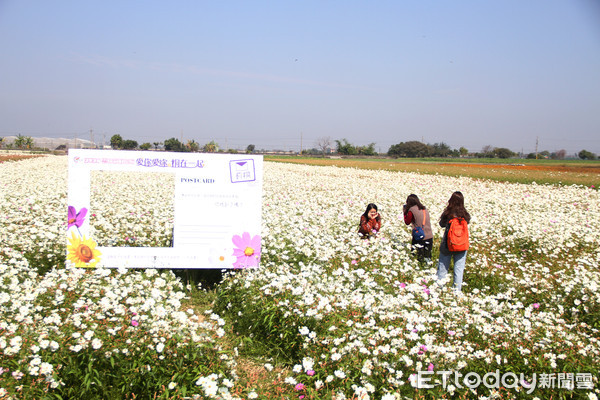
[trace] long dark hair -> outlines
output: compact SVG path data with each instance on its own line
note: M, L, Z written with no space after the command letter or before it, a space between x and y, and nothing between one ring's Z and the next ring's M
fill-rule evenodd
M441 216L440 221L447 221L454 217L464 218L468 223L470 220L470 215L464 206L464 195L459 191L455 191L451 196L446 207Z
M416 205L420 211L426 209L426 208L420 201L417 195L413 194L410 194L407 198L406 203L404 209L404 214L407 214L409 209L414 206Z
M377 206L373 203L369 203L365 211L362 216L363 216L368 222L369 218L368 214L371 209L375 209L375 211L379 211L378 210ZM379 214L376 218L377 221L380 221L381 218Z

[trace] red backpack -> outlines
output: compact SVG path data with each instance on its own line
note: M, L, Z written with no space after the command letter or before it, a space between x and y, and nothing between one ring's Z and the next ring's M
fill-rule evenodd
M469 238L468 225L467 221L463 218L456 217L449 220L449 224L450 226L448 232L447 238L447 242L448 250L452 252L456 252L468 250L469 246Z

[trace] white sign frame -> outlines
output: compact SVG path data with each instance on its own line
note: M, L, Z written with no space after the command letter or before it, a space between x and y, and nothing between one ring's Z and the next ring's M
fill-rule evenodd
M67 263L78 267L206 269L251 268L259 266L261 250L261 223L263 164L263 155L195 153L176 153L168 152L70 149L68 153L69 174L68 191ZM171 172L175 176L174 222L173 247L99 247L90 235L89 215L94 212L90 208L91 170L154 172ZM207 220L206 215L215 216Z

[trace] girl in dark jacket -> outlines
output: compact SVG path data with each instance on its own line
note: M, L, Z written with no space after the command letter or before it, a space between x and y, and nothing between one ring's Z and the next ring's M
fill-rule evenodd
M416 227L422 227L425 236L419 240L413 238L411 242L412 250L417 256L419 262L431 262L431 255L433 239L433 235L431 226L429 213L425 206L421 203L417 195L412 194L407 197L406 204L403 206L404 220L407 225L412 224L413 229Z

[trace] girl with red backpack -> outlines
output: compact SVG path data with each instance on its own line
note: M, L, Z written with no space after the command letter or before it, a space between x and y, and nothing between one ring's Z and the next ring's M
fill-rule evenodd
M456 291L460 291L461 289L468 247L469 247L468 234L468 224L471 218L464 206L464 196L459 190L452 194L447 205L440 218L439 225L446 229L440 246L440 251L437 272L437 279L441 280L445 278L448 272L450 266L451 260L454 260L454 269L453 276L454 280L453 287Z

